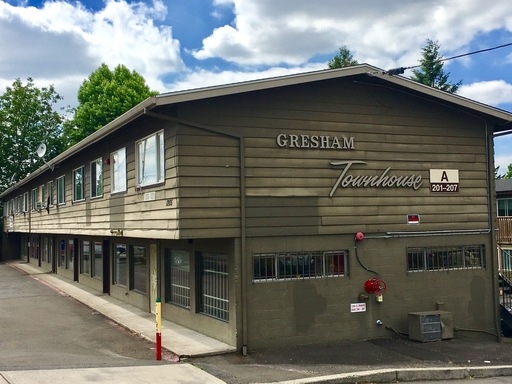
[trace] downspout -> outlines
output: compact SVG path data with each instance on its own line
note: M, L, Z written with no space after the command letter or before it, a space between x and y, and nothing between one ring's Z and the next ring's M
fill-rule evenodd
M241 282L242 318L242 352L244 356L248 353L248 326L247 303L247 287L248 283L247 274L247 265L246 254L247 250L246 237L246 211L245 188L245 149L244 136L240 136L220 131L203 124L189 121L184 119L173 117L159 113L153 112L148 108L144 108L144 114L146 115L184 125L230 137L235 138L239 140L240 184L240 245L241 269L240 278Z
M246 240L246 214L245 191L245 146L244 137L239 137L240 149L240 201L241 239L241 286L242 308L242 353L245 357L248 353L247 349L248 343L248 331L247 288L248 281L247 276L247 260L246 253L247 249Z
M501 331L501 321L499 313L500 308L499 307L500 303L499 299L498 256L497 251L496 228L493 212L496 210L492 203L493 199L490 191L494 191L494 176L493 176L491 181L491 175L494 175L494 170L491 166L491 161L490 157L493 152L491 149L491 142L488 127L487 120L484 119L486 140L486 168L488 207L489 227L491 230L491 249L493 294L494 314L494 318L497 341L499 342L502 340Z

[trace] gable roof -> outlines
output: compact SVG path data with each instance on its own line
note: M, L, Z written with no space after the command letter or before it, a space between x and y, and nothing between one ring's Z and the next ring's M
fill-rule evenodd
M263 90L340 78L347 78L351 77L355 80L371 84L384 86L396 90L414 94L424 99L447 105L491 122L495 134L512 133L512 114L503 110L453 94L448 93L416 82L401 76L388 75L386 71L367 64L353 66L337 69L327 69L319 71L289 75L243 82L161 94L147 99L62 153L50 160L46 164L0 194L1 199L13 190L21 186L82 150L103 139L130 122L161 107L184 102L239 94Z

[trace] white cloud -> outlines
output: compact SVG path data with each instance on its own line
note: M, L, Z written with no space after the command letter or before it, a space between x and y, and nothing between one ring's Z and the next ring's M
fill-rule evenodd
M157 26L154 20L162 20L168 12L163 2L156 0L150 4L108 0L103 9L95 13L87 9L79 3L69 3L62 1L46 2L41 8L13 6L0 0L0 53L8 52L0 62L0 85L9 85L17 78L33 77L37 86L45 81L44 85L60 83L64 87L56 87L57 91L67 99L74 102L78 88L83 80L103 62L112 68L119 64L123 64L143 75L151 88L161 91L164 87L161 78L164 74L182 71L185 67L180 55L180 43L172 37L172 29L168 26Z
M346 45L354 54L356 60L385 68L394 64L413 65L417 63L419 50L427 38L441 41L444 48L455 52L462 49L478 34L501 28L512 28L512 22L512 12L512 2L499 2L489 6L488 2L481 0L432 0L398 1L394 0L346 2L335 0L312 1L298 0L291 2L268 0L253 1L249 0L232 0L236 17L233 23L216 29L203 40L203 46L193 53L197 59L220 57L228 61L243 65L276 65L282 63L297 65L306 61L316 54L334 52L340 45ZM228 0L217 0L217 3L226 4Z
M490 105L495 105L512 103L512 85L507 83L503 80L495 80L493 81L483 81L461 86L458 92L459 95Z

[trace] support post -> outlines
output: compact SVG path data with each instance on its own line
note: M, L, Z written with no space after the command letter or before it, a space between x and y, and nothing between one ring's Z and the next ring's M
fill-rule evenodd
M156 360L161 360L162 358L161 336L161 299L157 297L156 302L155 308L156 322Z

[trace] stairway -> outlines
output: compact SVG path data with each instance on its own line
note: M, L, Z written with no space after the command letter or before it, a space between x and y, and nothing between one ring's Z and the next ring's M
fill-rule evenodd
M500 249L501 257L501 266L499 276L500 304L500 308L501 326L503 335L507 337L512 337L512 251Z

